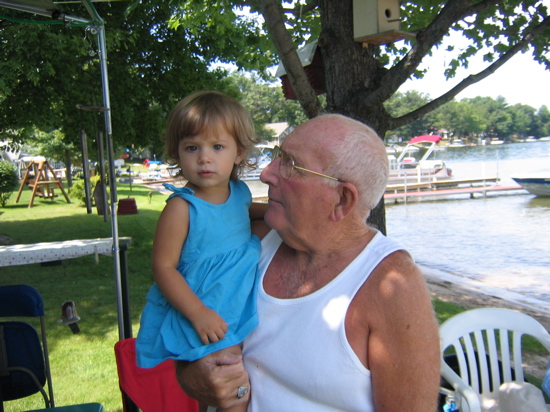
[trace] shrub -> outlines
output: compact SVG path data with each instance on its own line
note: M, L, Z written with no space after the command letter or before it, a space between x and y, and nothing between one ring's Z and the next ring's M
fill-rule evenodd
M19 183L18 175L15 166L11 163L7 161L0 161L0 205L4 207L12 193L17 187Z
M76 199L82 203L80 204L86 204L85 189L85 179L81 179L74 182L70 192L71 197ZM92 195L96 186L100 179L100 175L90 177L90 194ZM93 203L93 198L92 201Z

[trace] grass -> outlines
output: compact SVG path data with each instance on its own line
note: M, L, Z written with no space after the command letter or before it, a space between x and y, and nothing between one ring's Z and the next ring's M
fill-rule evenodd
M118 330L113 258L101 255L97 264L93 255L64 261L60 266L43 266L36 264L0 268L0 284L28 284L38 289L44 298L50 356L56 405L61 406L77 403L100 402L107 412L122 411L113 347L118 338ZM0 234L12 239L12 244L25 244L54 241L111 237L111 222L105 222L103 216L86 213L86 208L75 201L69 205L62 196L49 200L35 199L34 207L28 208L30 190L24 190L19 203L14 204L16 193L12 195L5 208L0 208ZM135 198L139 213L135 215L122 215L117 218L120 237L131 237L132 241L128 253L129 292L134 337L138 329L139 318L146 294L153 281L150 265L150 258L153 236L158 217L165 204L166 195L154 191L139 185L118 184L118 198ZM81 330L80 334L73 334L68 327L58 323L61 313L61 305L67 300L74 301L81 320L78 324ZM4 403L6 412L44 408L42 398L38 394L30 397ZM457 305L435 300L434 307L440 323L465 309ZM530 350L541 351L534 343Z
M93 255L64 261L60 266L43 266L36 264L0 268L0 284L28 284L38 289L42 295L45 302L48 339L56 404L60 406L76 403L101 402L108 411L122 411L113 347L118 338L118 330L113 259L107 256L100 256L97 264ZM68 204L61 195L53 200L36 200L32 208L27 208L30 197L30 190L24 190L19 203L14 204L16 194L12 195L6 207L0 209L0 235L11 237L13 245L74 239L105 238L111 236L111 224L95 213L88 215L84 206L77 203ZM131 236L132 242L128 254L128 271L130 279L130 296L133 330L137 331L141 309L145 302L145 296L153 280L150 269L150 256L154 231L160 212L164 206L166 196L156 192L149 198L150 190L142 186L121 184L118 192L119 198L134 197L140 214L118 216L119 236ZM61 313L61 305L67 300L74 301L81 320L78 324L81 330L81 334L73 335L68 327L57 323ZM25 399L5 402L5 412L44 408L41 395L34 395Z

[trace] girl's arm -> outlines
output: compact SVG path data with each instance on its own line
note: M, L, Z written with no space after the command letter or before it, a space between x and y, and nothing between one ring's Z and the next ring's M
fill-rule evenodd
M214 311L205 306L202 302L194 293L177 269L182 248L187 237L189 224L189 205L185 200L175 197L169 201L161 214L157 226L153 246L152 264L155 280L166 299L191 322L204 344L218 341L224 337L227 330L227 323Z
M264 216L268 207L268 203L252 203L249 209L249 213L251 222L251 227L252 233L259 237L261 239L270 232L270 228L264 223Z

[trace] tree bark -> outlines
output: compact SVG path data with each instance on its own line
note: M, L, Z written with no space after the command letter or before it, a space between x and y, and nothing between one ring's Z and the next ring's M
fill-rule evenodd
M371 45L365 47L353 40L353 13L352 0L341 0L336 2L331 0L320 0L322 30L319 41L325 68L327 107L328 112L342 114L362 122L370 126L379 133L382 139L388 129L388 125L391 118L385 109L382 103L368 104L367 96L380 86L386 71L377 60L375 55L376 47ZM385 208L383 198L378 206L371 212L367 223L386 234L385 219Z

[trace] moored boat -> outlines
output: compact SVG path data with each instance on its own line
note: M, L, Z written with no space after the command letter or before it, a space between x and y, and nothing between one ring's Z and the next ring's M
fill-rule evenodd
M512 179L530 193L537 196L541 196L550 197L550 177L541 177L533 176L531 177L512 177Z
M413 138L398 156L390 154L388 156L390 163L390 171L389 184L418 183L453 179L452 170L447 166L443 160L430 159L430 157L435 150L442 137L438 135L422 135Z
M259 180L260 175L263 170L271 161L271 154L274 147L270 145L259 144L255 146L256 152L251 160L256 163L256 167L243 170L240 177L241 180Z

